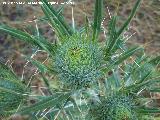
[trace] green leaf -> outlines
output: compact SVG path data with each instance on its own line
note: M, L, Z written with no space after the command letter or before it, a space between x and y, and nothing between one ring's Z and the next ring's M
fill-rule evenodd
M102 18L103 8L103 0L96 0L95 5L94 18L93 33L93 41L95 41L98 37L101 27Z
M117 18L115 17L117 16L113 16L110 22L109 23L108 29L109 29L108 35L109 37L107 41L106 42L106 49L107 47L106 52L106 57L108 57L111 53L117 44L120 39L117 39L116 23Z
M88 107L90 107L85 104L87 103L81 103L81 105L76 105L73 103L68 102L71 104L67 104L63 109L64 113L65 111L65 116L61 115L58 116L57 119L60 120L58 119L63 120L78 120L76 119L80 120L84 120L84 114L85 113L89 112L88 111ZM57 109L55 109L49 114L53 116L54 119L55 115L60 111ZM85 120L89 120L87 119L85 119Z
M121 35L128 27L128 26L130 23L135 14L137 9L140 4L141 0L137 0L137 1L133 9L132 10L130 15L123 25L118 32L116 29L116 16L113 16L110 22L109 23L109 30L108 35L109 37L106 42L106 51L105 53L106 59L107 61L109 56L110 57L112 53L116 51L119 47L116 47L120 45L118 43L122 41L122 35Z
M3 91L5 91L9 93L9 92L12 93L13 91L13 94L18 94L12 90L14 88L15 91L19 89L19 88L23 88L25 87L18 78L10 69L8 66L0 62L0 92Z
M54 56L55 52L57 48L57 45L53 44L52 44L46 40L43 36L39 36L38 38L38 36L34 36L34 38L37 45L38 43L38 47L39 47L44 50L52 56Z
M128 26L130 23L136 12L136 11L138 8L141 2L141 0L137 0L130 14L130 15L123 25L118 32L118 34L116 35L120 36L128 27Z
M61 107L59 106L63 107L64 103L68 100L71 94L72 93L56 93L56 94L45 98L38 102L28 107L25 107L19 110L18 113L23 114L32 113L44 110L44 109L49 108L56 107L54 108L59 107Z
M160 92L160 88L152 88L148 90L151 92Z
M63 36L67 35L71 35L73 34L73 30L67 25L65 21L62 17L62 16L58 14L56 10L54 10L52 6L50 4L49 5L47 0L46 0L42 0L40 1L44 4L41 4L41 7L44 13L49 20L49 21L51 24L51 25L59 37L63 38Z
M160 80L150 80L140 83L138 83L131 85L127 87L126 88L126 89L131 90L135 92L135 91L139 91L142 87L146 87L145 88L148 86L152 86L152 85L160 83Z
M134 47L130 49L121 54L117 59L118 60L116 60L110 65L103 69L101 70L106 73L107 72L109 71L117 65L121 64L122 62L131 56L137 51L141 49L140 47Z
M31 35L25 32L23 32L19 30L15 29L5 25L0 25L0 30L6 32L15 37L29 43L34 44L32 45L37 45L35 41Z
M88 37L89 35L90 28L89 24L89 20L87 16L85 18L85 32Z
M12 89L1 87L0 88L1 93L2 91L6 93L7 95L8 93L13 95L15 96L13 97L18 96L22 97L23 96L22 93L20 93L16 91L15 91ZM20 84L17 83L19 82L12 81L10 80L13 84L14 82L20 86L22 87L22 85ZM9 80L8 79L8 81L9 81ZM24 87L24 86L23 85L23 87Z
M147 75L142 76L144 77L137 83L141 83L147 80L148 77L149 79L149 77L152 73L152 71L149 72L145 74Z
M0 78L7 78L8 79L13 78L17 79L17 76L11 71L12 70L8 68L10 67L8 67L0 61Z
M159 65L160 63L160 56L158 56L154 58L149 61L149 63L156 65Z
M154 113L160 113L160 109L156 108L140 108L137 110L141 113L145 113L147 114Z
M14 28L4 25L0 25L0 30L6 32L15 37L23 41L31 44L37 46L46 51L52 55L54 55L56 47L57 46L53 45L46 40L41 36L40 37L34 36L31 35L25 32L23 32Z
M121 55L120 56L115 62L114 64L117 65L121 63L125 60L131 56L138 50L143 49L139 47L134 47L126 51Z
M12 110L10 111L1 111L0 114L1 118L6 118L9 116L13 115L16 111L17 110ZM1 119L3 120L5 119Z
M117 70L113 71L113 76L115 83L116 88L122 87L121 86L120 80L121 82L120 74L118 70L117 68Z
M40 72L44 73L49 72L56 73L56 71L55 71L51 68L50 68L47 66L38 61L31 58L25 56L26 59L28 60L39 69Z
M58 8L57 13L59 16L61 14L64 7L64 4ZM39 21L48 21L49 20L46 16L42 16L42 17L36 19Z

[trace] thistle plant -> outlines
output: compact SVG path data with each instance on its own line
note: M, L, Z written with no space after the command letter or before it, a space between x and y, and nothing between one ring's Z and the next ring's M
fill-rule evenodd
M49 95L43 96L38 95L34 97L37 103L30 105L26 102L33 93L28 91L31 87L28 83L23 85L19 79L6 65L0 64L0 73L1 77L0 90L0 112L7 117L16 114L29 115L30 119L68 120L144 120L159 119L155 116L160 113L160 109L156 106L157 102L154 97L148 95L160 92L159 85L160 80L158 66L160 62L160 57L149 57L145 55L143 47L139 46L127 47L125 38L123 37L123 33L128 29L129 25L137 10L140 4L141 0L137 0L128 18L121 27L117 27L117 17L115 14L108 23L107 32L103 25L102 27L103 11L103 0L95 0L94 21L89 21L87 15L84 27L77 29L68 25L61 13L63 9L64 5L60 6L60 8L56 10L49 4L47 0L39 0L42 2L41 7L45 15L41 20L49 22L57 37L56 43L52 44L40 35L32 35L3 24L0 25L0 30L31 44L47 53L49 57L49 64L44 64L32 58L24 57L37 67L42 77L44 84L47 88ZM100 35L101 33L105 33L105 40L99 43ZM47 75L52 75L56 76L55 79L48 79Z

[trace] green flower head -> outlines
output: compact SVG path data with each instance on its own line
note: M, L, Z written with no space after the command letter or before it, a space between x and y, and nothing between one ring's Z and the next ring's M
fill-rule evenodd
M60 79L69 87L73 89L78 89L87 86L91 83L95 81L99 76L100 75L99 68L101 64L102 55L100 50L96 44L89 40L84 36L81 36L76 34L68 38L65 38L65 42L59 47L56 54L55 65L56 68L59 74Z
M134 120L132 119L137 120L135 112L133 111L133 107L134 103L133 103L131 98L127 96L115 95L113 95L107 98L104 98L101 102L95 105L92 105L90 112L90 114L93 119L94 120Z

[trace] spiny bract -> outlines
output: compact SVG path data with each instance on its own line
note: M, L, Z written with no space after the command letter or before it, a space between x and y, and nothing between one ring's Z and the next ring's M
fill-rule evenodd
M133 102L131 97L123 95L119 95L120 94L116 95L112 95L107 98L103 98L97 103L92 105L92 106L90 110L90 115L91 115L93 120L134 120L132 119L137 120L136 114L135 113L133 109L135 103Z
M82 35L74 34L76 35L70 36L72 37L67 37L64 39L65 41L57 50L55 61L55 67L59 74L59 78L65 83L65 85L72 89L78 89L87 86L98 78L100 74L99 70L98 70L101 64L102 56L101 51L98 47L98 44L94 43L86 37Z

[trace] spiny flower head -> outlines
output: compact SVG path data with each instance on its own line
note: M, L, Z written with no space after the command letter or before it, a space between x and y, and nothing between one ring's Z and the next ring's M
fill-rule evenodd
M87 38L85 36L76 34L68 38L67 36L65 39L65 41L57 50L55 61L55 66L57 71L58 71L60 79L65 82L65 85L72 89L77 89L87 86L91 83L97 79L100 74L99 70L98 70L101 64L102 56L101 52L97 45Z
M113 95L106 97L108 98L103 98L97 103L93 105L92 106L90 110L90 115L91 115L93 120L134 120L132 119L137 120L136 114L135 113L133 109L134 109L133 106L134 108L134 103L131 97L123 95L115 94L117 95Z

